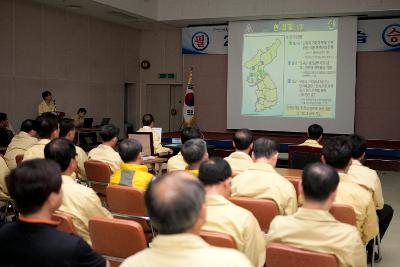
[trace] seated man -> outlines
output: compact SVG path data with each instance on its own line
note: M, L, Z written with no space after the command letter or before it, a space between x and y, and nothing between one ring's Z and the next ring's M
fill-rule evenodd
M20 132L16 135L14 137L11 141L4 156L5 160L7 164L10 169L14 169L17 165L16 160L16 155L23 155L27 149L33 145L38 142L37 136L36 125L36 121L34 120L28 119L23 121L21 125Z
M318 148L322 148L322 144L321 146L319 142L322 140L323 129L320 125L316 124L313 124L308 127L308 139L303 143L298 145L301 146L308 146Z
M110 184L129 186L137 188L143 190L145 190L150 181L155 177L148 172L148 168L144 165L143 165L142 146L137 140L131 139L125 139L119 144L118 151L121 158L123 162L120 166L120 169L115 172L111 177Z
M74 115L72 119L74 120L75 127L79 127L78 128L83 126L84 122L85 114L86 116L87 110L84 108L79 108L76 115Z
M225 159L229 164L231 166L232 172L236 175L248 169L252 163L252 159L249 154L253 148L253 135L251 131L247 129L241 129L236 131L233 138L233 145L236 151L232 153L227 157Z
M201 139L192 139L187 141L186 141L181 150L184 159L188 166L186 170L196 176L198 176L200 166L203 161L208 159L208 156L207 145L205 141Z
M155 127L155 122L153 116L150 114L145 114L142 119L143 127L138 130L137 132L152 132L153 136L153 141L154 153L157 154L165 154L172 153L172 149L166 148L161 145L161 137L159 134L152 130L153 127Z
M286 216L276 216L271 223L267 239L268 243L276 242L285 244L302 249L320 252L323 253L334 254L338 260L340 267L366 267L366 257L364 245L356 228L348 224L339 222L331 215L329 211L334 201L339 180L337 172L329 166L319 163L315 163L306 166L302 175L302 183L300 186L300 190L305 199L303 204L294 215Z
M167 172L170 172L180 170L185 170L187 167L187 165L180 151L178 154L168 159L167 166ZM191 139L202 138L202 134L200 130L196 127L185 127L181 132L181 141L182 145L187 141Z
M74 120L70 119L63 119L60 124L60 129L59 136L67 139L71 141L72 142L74 142L75 138L76 131L75 127ZM88 160L88 157L86 153L83 149L78 146L75 145L75 147L77 155L76 159L78 164L77 167L76 172L80 179L86 179L86 175L84 166L84 162Z
M89 245L80 237L62 232L56 229L57 223L51 220L53 212L58 209L62 202L63 194L61 187L62 183L60 169L55 162L49 160L39 159L24 162L19 166L13 170L6 180L10 195L15 201L20 213L19 221L4 225L0 230L0 243L4 244L0 250L0 265L5 267L8 266L39 266L43 267L62 266L85 266L100 267L109 266L108 262L102 257L95 253Z
M38 114L39 116L43 114L43 113L54 112L56 111L55 101L53 100L51 92L47 91L43 91L42 94L43 101L39 104L38 109Z
M39 158L44 158L44 147L52 140L59 137L59 126L55 115L53 115L50 113L45 113L37 118L37 130L39 141L33 145L25 151L23 161Z
M274 141L264 138L258 138L254 143L254 147L252 155L254 162L247 171L245 171L235 177L232 181L232 197L245 197L265 199L271 199L275 201L279 209L281 215L293 214L297 209L297 197L295 189L291 182L277 173L275 169L278 157L278 146Z
M337 190L335 203L346 204L352 206L356 214L357 227L361 234L362 240L366 243L378 234L378 228L377 217L373 200L371 194L364 188L353 182L351 177L347 173L351 163L352 147L347 137L343 136L339 136L331 138L326 141L322 150L322 161L336 169L339 174L340 180Z
M6 113L0 113L0 147L7 147L10 143L12 139L14 136L13 132L9 129L8 130L9 124L8 118Z
M206 218L206 207L204 201L205 195L203 185L194 177L188 173L180 171L176 171L154 180L149 185L145 194L145 201L147 210L154 226L160 234L153 239L151 247L139 252L125 260L120 267L131 267L135 266L148 267L219 267L223 266L238 267L247 267L252 266L248 259L241 253L233 249L221 248L213 247L208 244L199 236L201 228Z
M352 162L350 168L349 166L348 174L352 181L366 188L371 192L372 196L377 212L379 223L379 231L381 239L382 239L392 219L393 215L393 208L389 205L384 203L381 184L379 177L376 171L365 166L360 162L364 159L367 148L367 141L362 137L358 135L354 135L349 138L352 144Z
M258 222L251 212L234 204L227 199L230 195L231 177L232 173L229 164L224 160L220 158L213 158L203 162L200 167L199 174L199 180L205 185L207 212L206 221L202 228L204 230L229 234L235 241L238 250L244 253L255 266L260 267L265 265L265 243L264 234L261 230Z
M70 141L64 138L60 138L52 141L46 146L44 151L46 159L52 159L60 166L62 174L62 190L64 195L59 210L71 215L74 225L78 232L78 234L90 244L91 244L88 223L90 218L96 216L112 218L110 212L103 207L99 198L94 191L90 188L77 183L71 175L75 172L77 166L75 145Z
M118 142L119 129L112 124L108 124L101 127L100 136L102 140L102 144L91 150L88 155L89 160L96 160L101 161L105 163L110 166L112 173L118 170L122 161L118 153L114 149L114 148Z

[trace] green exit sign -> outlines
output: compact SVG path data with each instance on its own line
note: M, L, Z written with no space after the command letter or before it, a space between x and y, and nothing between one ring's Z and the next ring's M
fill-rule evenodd
M159 78L162 79L176 79L176 73L159 73Z

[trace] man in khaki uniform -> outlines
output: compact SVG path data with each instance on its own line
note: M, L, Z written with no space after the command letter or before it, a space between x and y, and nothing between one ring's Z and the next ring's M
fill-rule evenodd
M303 205L295 214L288 216L276 216L271 223L267 239L267 243L283 243L298 248L325 253L334 254L338 260L340 267L367 267L365 248L357 230L354 226L337 221L329 212L336 195L336 189L339 183L339 178L337 172L332 167L319 163L315 163L305 167L302 177L302 182L300 189L305 200Z
M232 172L228 163L224 160L220 158L213 158L202 163L199 172L199 180L204 184L206 192L207 217L202 229L208 231L219 232L229 234L235 241L238 250L244 253L255 266L260 267L265 265L265 241L264 234L261 230L258 222L251 212L234 204L227 199L230 195L230 189L232 176Z
M96 216L108 218L113 218L109 211L102 207L100 199L92 189L77 183L71 175L75 172L77 166L75 145L67 139L60 138L52 141L45 147L45 153L46 159L51 159L57 162L61 169L62 173L62 188L64 196L59 210L71 215L74 224L80 236L91 245L88 223L90 218Z
M146 191L145 196L145 201L148 212L154 226L158 230L159 235L153 239L151 247L139 252L125 260L120 267L132 267L136 266L145 267L227 267L247 267L252 266L248 259L241 253L234 249L220 248L211 246L198 236L206 218L206 207L204 201L205 195L203 186L196 178L187 172L175 171L152 181Z
M114 149L114 148L118 142L119 129L114 126L115 125L110 124L102 126L100 132L100 136L102 140L102 144L91 150L88 155L89 160L96 160L101 161L105 163L110 166L112 173L118 170L122 161L119 154Z
M354 135L349 138L352 144L352 163L349 169L348 173L352 181L366 188L371 192L372 196L377 212L378 219L379 223L379 231L381 239L382 239L392 219L394 213L393 208L389 205L384 203L381 184L379 177L376 171L365 166L361 163L364 159L367 148L367 141L362 136Z
M84 108L79 108L76 115L74 115L72 119L74 120L75 127L83 127L85 116L87 112L88 111Z
M321 146L319 142L322 140L323 129L320 125L316 124L313 124L309 126L308 131L308 139L304 142L301 144L298 145L301 146L308 146L318 148L322 148L322 144Z
M251 131L247 129L241 129L236 131L234 135L233 142L233 146L235 147L236 151L232 153L227 157L225 159L231 167L233 174L236 175L248 169L252 163L252 159L249 154L253 148L253 135Z
M258 138L254 143L254 149L252 155L254 162L249 168L248 170L236 176L232 181L232 189L231 196L236 197L243 197L271 199L275 201L281 214L284 215L293 214L297 209L297 197L295 189L292 183L277 173L275 169L278 157L278 146L274 141L264 138Z
M22 122L20 130L18 134L14 136L5 153L4 157L7 164L10 169L14 169L17 165L16 160L16 155L23 155L27 149L33 145L38 142L36 128L36 120L27 119Z
M168 159L167 166L167 172L170 172L180 170L185 170L187 167L187 165L180 151L178 154ZM202 134L200 130L196 127L186 127L182 130L181 135L181 141L182 145L187 141L191 139L202 138Z
M39 158L44 158L44 147L52 140L59 137L59 126L57 121L56 116L49 113L45 113L37 118L37 130L39 141L33 145L25 151L23 161Z
M43 101L39 104L38 109L38 114L39 116L43 114L44 113L51 112L55 112L56 110L56 108L54 100L53 100L51 92L47 91L44 91L42 94Z
M155 124L153 116L150 114L145 114L142 119L143 127L138 130L137 132L152 132L153 136L153 141L154 153L157 154L165 154L172 153L172 149L166 148L161 145L161 136L156 132L151 129L156 126L155 125Z
M347 172L351 164L352 147L347 137L343 136L339 136L328 139L322 150L322 161L327 164L335 168L339 174L340 180L337 190L335 203L346 204L352 206L356 214L357 227L361 234L362 240L366 243L378 234L378 225L374 202L371 195L368 190L353 182Z
M75 138L76 131L75 127L74 120L70 119L63 119L60 124L60 134L59 132L60 137L66 138L72 142L74 142ZM80 179L86 179L86 175L84 166L84 162L88 160L88 157L86 153L83 149L78 146L75 145L75 147L77 155L75 159L76 159L78 165L77 166L76 173Z
M181 151L184 159L188 166L185 170L196 176L198 176L199 172L199 169L202 162L208 159L207 145L205 141L202 139L192 139L185 142L185 143L182 147Z

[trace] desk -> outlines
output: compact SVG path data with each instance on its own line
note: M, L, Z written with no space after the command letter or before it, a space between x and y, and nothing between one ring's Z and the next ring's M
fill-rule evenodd
M96 128L76 128L77 144L75 145L79 146L81 145L80 142L80 136L81 134L94 133L100 132L100 128L98 127Z
M143 164L147 165L151 165L152 167L156 172L156 176L158 176L158 177L162 175L162 164L166 162L167 162L167 158L161 158L157 157L153 159L150 159L143 161Z
M275 168L276 171L282 176L286 178L301 179L303 170L299 169L280 168Z

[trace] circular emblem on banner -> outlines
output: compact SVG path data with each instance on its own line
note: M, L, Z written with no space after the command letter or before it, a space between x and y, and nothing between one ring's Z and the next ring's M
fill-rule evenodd
M396 24L391 24L385 27L385 28L382 33L382 38L385 44L391 47L396 47L400 46L400 24L398 24L394 23Z
M194 94L192 93L188 93L187 95L186 93L185 100L185 104L190 107L193 107L194 105Z
M201 51L205 50L208 46L209 42L209 36L204 32L196 32L192 37L192 47L196 50Z

